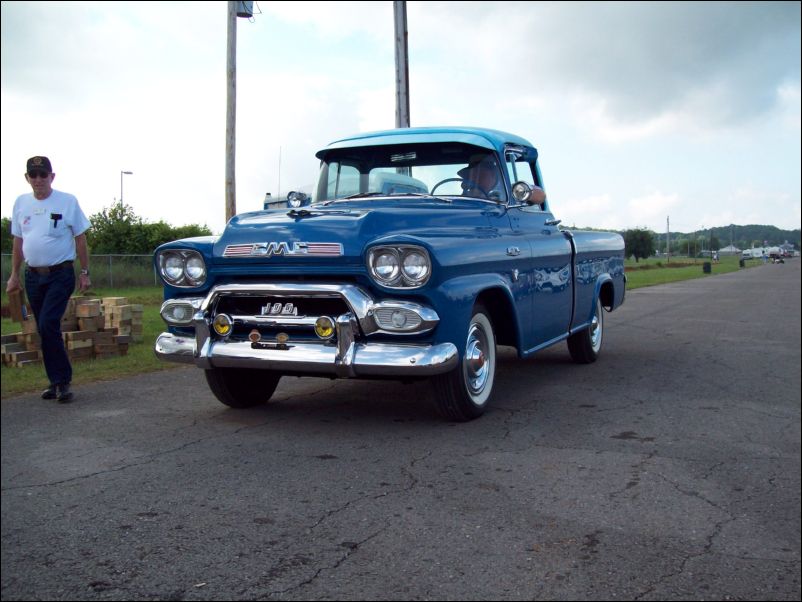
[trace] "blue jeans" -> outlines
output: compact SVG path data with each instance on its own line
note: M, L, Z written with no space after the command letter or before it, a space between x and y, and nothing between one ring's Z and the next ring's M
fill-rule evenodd
M41 341L41 346L46 373L52 385L70 384L72 377L72 370L61 334L61 320L75 287L75 274L71 266L46 274L40 274L28 269L25 274L25 289L35 317Z

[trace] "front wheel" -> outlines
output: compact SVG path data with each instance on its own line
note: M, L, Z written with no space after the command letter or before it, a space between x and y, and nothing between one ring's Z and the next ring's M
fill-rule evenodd
M569 352L574 362L582 364L586 364L595 362L599 355L601 350L603 337L603 308L600 299L597 299L594 315L588 328L586 328L570 336L567 341Z
M207 382L211 390L220 402L232 408L246 408L267 403L273 394L281 377L280 373L261 370L241 368L215 368L204 371Z
M467 331L465 350L462 360L458 366L449 373L436 376L434 382L437 410L447 419L455 421L467 421L479 417L486 410L493 388L496 365L496 340L492 324L487 311L483 306L477 305L474 309Z

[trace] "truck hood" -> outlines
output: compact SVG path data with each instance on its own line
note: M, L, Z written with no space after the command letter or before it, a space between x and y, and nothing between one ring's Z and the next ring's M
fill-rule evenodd
M492 236L488 231L498 228L498 219L504 216L505 208L486 202L457 199L452 202L394 198L339 202L329 206L314 206L297 210L273 210L241 214L231 219L224 233L214 246L215 263L230 264L237 261L262 262L278 265L297 262L299 256L327 261L336 257L345 258L348 263L360 262L366 245L378 241L418 242L457 237L461 239Z

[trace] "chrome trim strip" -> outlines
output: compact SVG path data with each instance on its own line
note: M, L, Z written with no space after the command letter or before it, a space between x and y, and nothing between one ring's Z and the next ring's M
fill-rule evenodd
M255 283L253 284L233 284L219 285L212 288L200 308L201 312L207 313L221 295L242 296L251 296L258 294L280 297L293 298L305 297L344 298L365 333L375 330L372 319L368 319L368 312L374 300L362 289L354 285L315 283L311 284L299 283Z
M403 301L383 301L376 303L371 296L358 286L352 285L317 283L259 283L255 284L235 284L219 285L212 288L200 306L200 310L193 319L197 330L203 314L207 313L221 295L246 296L262 295L282 298L302 298L311 297L344 299L356 320L362 333L366 335L377 333L400 335L421 334L433 330L439 322L439 316L433 309L416 303ZM374 311L381 308L401 308L417 313L421 318L421 324L414 330L409 331L384 329L375 321ZM305 326L314 326L314 318L310 323L301 318L278 316L246 316L238 315L231 318L235 320L242 320L246 324L282 327Z
M235 324L240 325L258 327L256 326L288 328L309 327L313 328L317 319L317 316L307 317L281 316L277 315L248 315L232 314L231 317Z

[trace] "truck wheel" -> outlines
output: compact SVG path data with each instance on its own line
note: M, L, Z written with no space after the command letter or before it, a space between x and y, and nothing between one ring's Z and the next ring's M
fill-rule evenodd
M595 312L589 327L570 336L567 341L570 354L574 362L582 364L594 363L600 354L603 337L603 308L600 299L597 298Z
M464 354L461 362L454 370L446 374L435 376L434 381L437 409L446 419L456 421L467 421L478 417L484 413L493 389L496 364L496 340L493 328L486 309L481 305L476 305L468 327Z
M246 408L267 403L277 387L281 374L262 370L235 368L218 368L205 370L206 380L211 390L220 402L230 407L237 408Z

